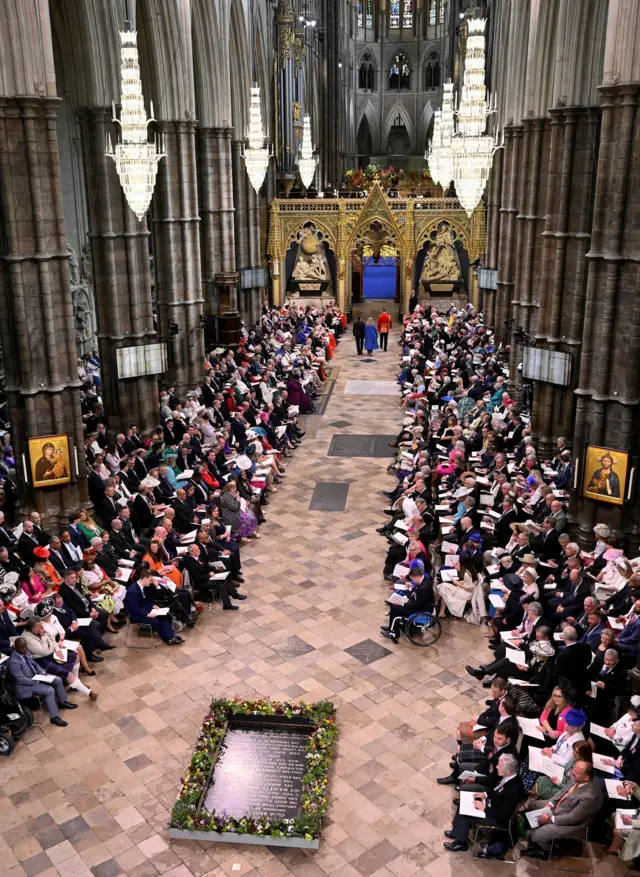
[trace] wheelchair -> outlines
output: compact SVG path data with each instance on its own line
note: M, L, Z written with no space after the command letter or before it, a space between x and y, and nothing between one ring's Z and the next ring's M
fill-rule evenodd
M435 644L440 638L442 631L441 625L437 616L428 612L417 612L407 616L404 620L404 624L400 624L400 632L404 634L413 645L425 647Z

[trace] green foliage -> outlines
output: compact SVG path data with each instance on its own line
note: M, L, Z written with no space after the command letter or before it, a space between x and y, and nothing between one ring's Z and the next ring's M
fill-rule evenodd
M319 836L322 820L328 809L326 791L333 750L338 734L334 704L328 700L311 704L273 701L266 699L250 700L236 699L214 699L204 722L189 766L185 775L182 789L172 811L170 826L181 829L258 835L268 837L303 837L310 842ZM214 812L198 811L198 804L208 781L225 731L225 724L235 715L302 717L309 719L313 725L307 748L307 768L302 781L301 813L294 819L276 820L251 814L238 819Z

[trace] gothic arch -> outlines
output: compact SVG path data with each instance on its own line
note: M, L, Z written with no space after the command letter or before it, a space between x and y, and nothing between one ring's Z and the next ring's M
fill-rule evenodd
M364 117L366 116L371 133L373 154L377 154L380 150L380 134L378 122L378 117L370 100L367 100L358 114L355 130L358 131Z
M446 216L440 215L431 221L424 227L418 238L416 252L422 249L429 240L432 233L439 227L444 221L456 235L456 239L461 241L468 254L470 251L470 245L469 230L462 225L459 221L449 215Z
M190 7L175 0L137 0L137 26L143 84L146 74L151 80L144 89L154 101L154 113L159 120L178 120L195 117L195 110L191 34Z
M203 0L193 0L192 12L193 18L193 38L194 48L193 57L196 105L196 115L201 126L205 128L231 124L227 93L224 87L227 77L223 70L225 57L223 36L220 32L216 10L216 4Z
M64 69L64 77L73 106L110 106L111 102L120 103L120 42L119 31L123 29L124 19L118 17L119 7L94 0L78 5L71 0L51 0L49 8L51 20L52 38L58 44L58 54ZM81 50L83 46L92 46L91 52Z
M423 69L429 56L434 52L440 57L442 54L442 47L440 43L434 41L430 41L427 45L422 52L420 60L420 68Z
M284 233L283 237L281 258L285 258L288 251L292 244L299 242L305 231L311 231L316 233L319 240L326 244L326 247L335 254L337 248L337 244L335 236L332 230L321 220L314 215L312 219L302 219L298 217L294 219L293 223L287 223L283 229Z
M400 115L408 135L412 153L415 148L415 130L409 114L403 104L397 101L391 110L387 115L381 138L381 147L383 151L386 150L386 146L391 129L397 116Z
M356 63L356 68L359 68L363 62L372 63L375 71L379 71L379 61L377 55L372 46L366 44L362 49Z
M249 45L244 13L241 0L232 0L230 11L229 58L231 73L230 79L231 89L231 119L234 130L234 139L244 139L248 130L249 114L249 104L251 80L248 49Z
M433 107L431 101L427 101L420 116L418 128L418 134L416 148L418 144L424 144L426 149L426 140L429 130L430 125L434 115Z

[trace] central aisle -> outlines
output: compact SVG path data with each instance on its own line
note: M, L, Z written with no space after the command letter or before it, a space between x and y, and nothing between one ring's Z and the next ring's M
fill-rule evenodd
M66 729L35 729L0 769L5 872L10 877L40 872L101 877L165 875L169 877L323 877L410 877L414 874L447 875L459 860L442 850L442 830L450 826L452 790L437 785L434 778L446 774L457 722L476 712L482 691L463 671L471 653L486 656L479 630L458 622L447 622L436 647L421 649L404 640L394 646L379 635L387 589L381 573L387 542L375 532L384 520L382 490L391 488L394 478L385 472L390 457L328 456L330 445L356 435L358 452L388 452L386 437L396 434L402 419L394 380L398 363L397 330L393 331L389 353L375 352L373 362L357 357L350 325L331 362L331 394L323 414L306 418L307 437L288 464L286 480L271 501L260 541L242 547L248 599L236 614L207 610L180 650L159 647L152 650L125 649L123 633L108 661L100 665L94 686L101 696L96 705L81 704ZM257 695L280 698L331 699L337 704L340 740L331 787L332 803L320 850L314 854L301 851L172 842L166 832L168 817L212 695ZM346 501L343 511L308 510L314 491L321 508ZM361 305L365 317L379 313L379 301ZM467 857L464 866L470 872L481 870ZM318 482L334 484L316 490Z

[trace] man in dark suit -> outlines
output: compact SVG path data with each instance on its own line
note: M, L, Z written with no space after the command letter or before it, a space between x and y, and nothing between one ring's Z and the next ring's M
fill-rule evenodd
M136 470L136 458L133 456L127 459L126 464L121 474L122 479L125 483L130 492L134 493L138 491L141 480L142 480L139 474ZM143 477L146 477L146 473Z
M230 597L239 600L246 600L246 595L240 595L230 580L230 576L223 580L212 580L213 573L202 559L200 549L197 544L191 544L185 562L185 568L189 574L191 586L196 590L202 592L209 592L218 589L224 610L237 610L239 607L231 603Z
M61 535L61 543L60 552L65 564L65 568L69 568L82 561L83 557L83 550L77 546L74 545L71 539L71 535L68 530L64 530Z
M67 561L63 555L61 550L62 546L60 538L57 536L52 536L48 546L50 554L49 559L50 563L53 565L57 572L61 574L68 565Z
M73 570L67 569L64 573L64 580L62 585L60 586L59 593L66 606L74 612L77 618L90 618L94 620L99 624L101 632L105 631L109 615L104 609L92 606L88 597L81 592L78 586L77 573ZM115 648L115 646L109 646L109 648Z
M33 535L37 538L39 546L47 546L52 536L41 527L41 515L37 512L31 512L30 518L33 523Z
M555 685L563 678L568 679L582 700L585 695L581 694L586 691L589 686L589 669L592 658L592 652L587 644L578 642L578 634L574 627L568 625L563 628L563 634L565 646L556 657L553 676L553 681Z
M215 400L215 392L211 384L211 378L206 375L201 386L201 393L200 402L207 408L212 408Z
M119 508L115 498L115 489L112 485L106 488L105 493L97 509L105 528L109 528L112 522L119 514Z
M29 566L33 566L36 561L34 554L34 549L40 547L37 539L33 532L34 524L30 519L23 522L23 531L18 541L17 550L24 562Z
M363 352L363 348L365 332L365 322L359 317L357 317L353 324L353 335L356 341L357 355L360 356Z
M502 504L502 513L500 518L496 521L493 535L497 546L504 548L509 541L512 535L511 524L517 522L518 517L518 513L511 500L505 499Z
M54 606L53 613L64 629L66 639L71 639L82 643L88 661L94 663L104 662L104 658L95 654L96 650L110 650L116 646L111 646L103 639L98 621L93 618L88 625L78 625L76 613L65 604L62 596L58 593L54 597Z
M603 665L599 671L591 668L590 682L596 684L596 698L589 697L586 701L587 709L590 720L605 727L609 727L612 721L616 697L623 695L627 687L627 672L620 662L618 652L612 648L605 651ZM585 693L591 695L590 686Z
M496 769L499 779L494 788L486 791L473 793L476 808L485 813L485 817L480 819L483 826L493 826L506 829L516 808L526 795L522 782L518 774L518 758L512 754L504 754L499 757ZM475 821L473 817L462 815L458 807L451 830L445 832L445 836L451 840L443 845L450 852L466 851L468 847L468 838ZM496 831L496 837L501 836Z
M165 614L158 616L156 614L160 607L156 606L144 593L144 588L152 585L153 581L151 573L146 570L142 570L136 583L131 585L127 590L124 603L131 622L139 624L148 624L158 635L162 641L169 645L178 645L184 642L183 638L175 635L169 617Z
M88 477L88 487L89 497L94 506L98 505L104 494L105 488L105 483L99 473L101 465L95 462Z
M543 531L534 546L539 559L545 563L549 560L560 561L562 550L559 541L559 534L555 527L555 518L548 516L543 519Z
M4 601L0 597L0 654L10 655L12 650L10 642L11 639L20 635L20 630L14 624L6 609Z
M175 512L174 525L174 529L180 534L185 534L192 531L199 524L194 521L194 516L186 501L186 493L183 488L179 488L176 492L176 497L172 501L171 505Z
M137 546L134 540L128 538L129 531L123 529L123 520L119 517L112 521L110 535L111 546L119 559L132 559L136 556L137 550Z
M69 515L67 529L71 537L73 544L84 551L85 549L89 547L89 543L79 527L80 515L76 512L74 512ZM101 502L104 495L104 491L99 501Z
M6 547L11 551L15 551L17 547L17 541L14 535L5 526L5 516L3 512L0 512L0 547Z

